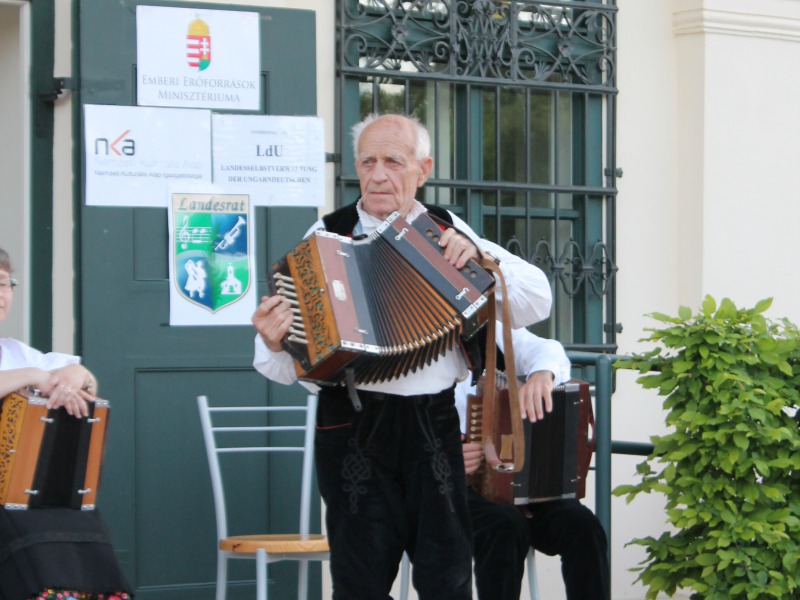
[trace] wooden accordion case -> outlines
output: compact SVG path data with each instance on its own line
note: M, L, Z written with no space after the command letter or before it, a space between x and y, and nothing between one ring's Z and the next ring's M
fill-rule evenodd
M583 498L594 445L594 422L589 383L574 380L555 387L552 392L553 410L535 423L523 419L525 443L524 464L519 472L500 472L482 465L478 471L468 477L469 483L486 498L499 503L519 505L568 498ZM511 423L507 399L508 391L503 374L497 373L498 405L498 413L495 445L500 449L501 458L508 451ZM482 442L483 408L480 382L477 395L468 395L467 418L467 441Z
M108 401L99 399L89 404L90 416L79 419L69 415L64 408L47 410L45 397L14 392L0 399L0 504L7 509L28 509L52 507L64 507L90 511L95 508L109 414Z
M320 230L309 236L273 266L270 281L271 293L281 295L291 303L295 320L284 342L284 347L293 357L300 380L321 383L337 383L343 381L345 369L352 369L354 383L376 383L413 372L456 347L461 338L468 339L486 322L488 297L494 286L494 277L472 259L461 271L448 264L438 243L443 229L426 213L419 215L411 224L394 212L373 235L357 239L341 236Z

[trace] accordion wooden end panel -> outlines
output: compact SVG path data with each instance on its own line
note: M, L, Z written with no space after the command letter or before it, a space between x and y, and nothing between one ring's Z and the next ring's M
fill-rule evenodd
M78 419L69 415L64 408L48 410L45 399L37 396L30 397L13 392L0 400L0 504L7 509L20 509L54 507L66 507L84 510L95 509L106 436L109 412L108 402L100 399L90 405L89 417Z
M486 498L499 503L521 505L565 498L585 498L585 485L593 451L593 413L588 382L573 380L553 389L553 411L535 423L524 420L525 456L523 468L518 473L498 472L483 466L469 478L469 483ZM467 437L469 441L483 442L483 397L470 394L467 409ZM510 435L511 425L507 399L508 389L500 388L497 397L497 429L495 445L502 449L508 445L505 439Z
M293 323L282 345L293 356L299 379L323 384L340 383L345 377L345 369L351 369L355 383L371 383L389 380L416 371L449 351L454 351L462 337L471 337L485 322L489 313L485 307L495 279L474 261L461 270L456 269L445 260L437 242L442 231L428 215L419 215L412 225L395 213L372 236L354 239L318 230L272 266L270 293L282 295L292 306Z
M350 362L357 354L356 350L361 342L355 325L357 321L352 304L337 302L335 308L324 276L323 255L328 257L327 271L340 274L344 268L343 252L338 239L315 236L302 242L273 267L273 275L270 282L272 293L281 295L289 301L294 315L294 322L283 345L294 358L298 375L304 375L310 380L325 381L342 366ZM355 335L349 340L343 340L338 333L337 320L343 323L350 323ZM340 297L346 292L339 292Z

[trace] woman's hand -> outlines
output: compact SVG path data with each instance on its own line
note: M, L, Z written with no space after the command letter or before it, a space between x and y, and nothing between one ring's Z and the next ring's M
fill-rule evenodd
M47 409L64 407L69 414L78 418L89 416L89 410L88 403L95 401L95 396L84 388L87 387L94 388L94 376L82 365L74 364L51 372L46 384L40 388L42 393L47 399Z
M29 387L41 390L46 386L51 376L51 372L35 367L25 367L22 368L0 371L0 397L3 397L10 393Z

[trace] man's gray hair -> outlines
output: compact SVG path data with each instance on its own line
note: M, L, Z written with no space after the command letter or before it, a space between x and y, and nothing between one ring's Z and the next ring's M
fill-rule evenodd
M391 116L401 118L409 122L415 135L415 159L421 160L430 156L430 137L426 128L416 117L407 115L395 114L382 114L373 113L366 117L351 128L351 132L353 140L353 149L354 157L358 157L359 141L362 133L369 125L382 118Z

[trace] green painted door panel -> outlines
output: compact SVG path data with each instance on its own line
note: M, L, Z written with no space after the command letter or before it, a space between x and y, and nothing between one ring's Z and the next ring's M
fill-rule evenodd
M261 404L288 397L300 403L306 394L300 386L285 387L270 383L252 369L254 331L251 326L169 327L168 234L166 209L85 206L79 206L79 339L85 363L99 376L101 395L111 402L112 409L99 504L111 531L115 547L139 600L213 599L216 570L215 526L210 481L195 400L198 394L207 394L213 404ZM75 158L76 191L83 200L82 108L83 104L135 105L136 58L135 15L137 2L130 0L75 0L78 88L75 117L77 146ZM315 20L314 12L214 4L197 4L207 9L256 11L261 15L262 110L263 114L316 115ZM231 526L233 533L292 530L298 523L299 465L273 459L258 461L233 473L228 482L245 501ZM255 254L259 293L266 293L266 277L270 264L293 246L316 217L315 208L260 208L256 209ZM254 563L232 564L228 598L254 598ZM296 569L292 564L270 566L270 595L276 598L290 597L296 588ZM312 566L312 598L319 598L320 566ZM190 7L191 3L147 2L152 5ZM284 484L296 473L297 488ZM319 513L313 519L319 528Z

